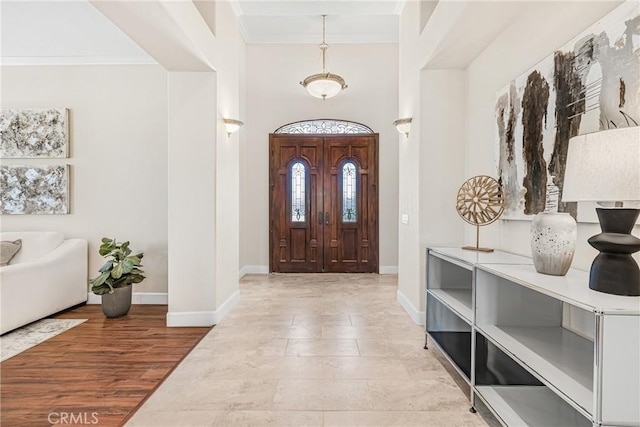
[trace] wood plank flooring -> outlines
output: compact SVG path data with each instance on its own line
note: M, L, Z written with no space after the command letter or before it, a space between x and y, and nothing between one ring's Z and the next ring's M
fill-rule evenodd
M0 425L5 426L43 426L57 423L64 424L62 417L66 417L66 424L91 424L103 426L122 425L175 367L206 334L211 328L165 328L167 306L133 305L128 315L118 319L105 319L99 305L85 305L53 316L59 318L85 318L89 320L0 364Z

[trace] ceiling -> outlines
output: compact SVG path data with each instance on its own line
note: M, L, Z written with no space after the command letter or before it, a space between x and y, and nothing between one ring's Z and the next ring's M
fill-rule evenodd
M34 65L74 63L94 64L107 63L154 63L153 59L87 0L35 0L0 0L1 62L7 65ZM320 44L322 37L322 14L326 14L326 39L329 44L344 43L398 43L399 15L406 0L229 0L239 20L240 30L247 43L305 43ZM195 2L208 2L212 0L195 0Z
M322 14L326 15L326 43L398 43L399 19L405 0L242 0L231 0L232 7L239 18L240 28L247 43L320 43L322 39Z
M62 0L0 0L1 16L1 53L3 63L9 65L84 64L128 64L155 63L153 58L87 0L66 1ZM322 37L322 15L326 13L326 40L328 44L397 43L399 35L399 17L406 0L229 0L238 17L240 30L248 43L264 44L271 43L283 44L300 43L320 44ZM498 2L474 0L462 3L450 2L440 4L446 7L440 17L446 21L448 11L459 9L451 25L435 45L440 48L430 59L431 68L464 68L504 29L523 8L523 2ZM431 16L438 0L423 0L420 12L422 24ZM205 19L210 19L209 12L216 13L210 0L193 0ZM434 31L441 30L437 25Z
M153 59L114 24L86 0L72 1L14 1L0 0L1 14L1 51L3 64L36 65L51 63L78 63L89 64L112 63L154 63Z

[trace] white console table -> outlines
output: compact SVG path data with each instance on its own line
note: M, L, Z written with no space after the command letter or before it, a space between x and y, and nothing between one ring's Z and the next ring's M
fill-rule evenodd
M530 258L502 252L478 253L457 248L435 248L427 248L426 319L426 333L470 387L471 411L479 404L486 405L502 424L509 426L640 426L640 297L625 297L601 293L588 289L588 272L572 269L565 277L550 276L537 273ZM571 321L574 317L580 319L581 327L575 328Z

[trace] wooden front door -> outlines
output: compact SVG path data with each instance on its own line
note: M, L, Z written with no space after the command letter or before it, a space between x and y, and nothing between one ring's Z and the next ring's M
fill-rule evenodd
M334 135L330 136L270 134L270 272L378 272L378 215L377 174L378 162L377 153L378 135Z

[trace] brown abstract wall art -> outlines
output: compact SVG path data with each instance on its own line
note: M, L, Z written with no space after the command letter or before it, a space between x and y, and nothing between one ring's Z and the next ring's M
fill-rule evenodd
M640 120L640 3L633 1L624 3L570 42L512 81L498 93L496 105L496 122L498 149L498 172L505 194L504 219L530 219L539 212L569 212L579 220L596 221L589 209L578 209L577 203L561 203L565 166L569 139L573 136L618 127L639 126Z

